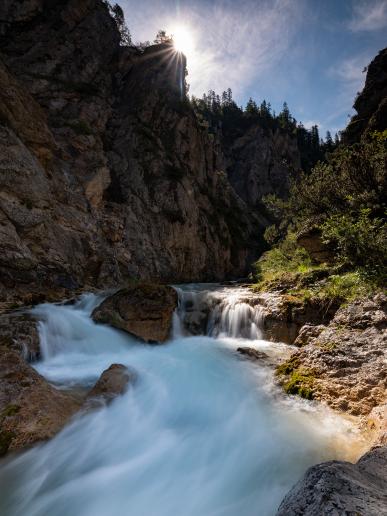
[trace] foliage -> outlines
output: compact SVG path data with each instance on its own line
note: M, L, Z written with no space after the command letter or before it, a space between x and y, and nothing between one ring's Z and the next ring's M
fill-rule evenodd
M128 46L132 45L131 35L126 23L123 10L117 3L113 5L107 0L104 1L107 6L111 15L115 22L118 30L120 34L120 41L122 46Z
M336 263L344 265L349 269L358 268L363 276L383 277L386 273L387 239L387 151L386 134L376 132L371 139L349 146L340 146L329 156L326 163L318 163L310 173L301 173L298 178L293 179L289 199L285 201L271 196L263 200L266 206L278 222L276 226L267 231L268 241L275 244L286 235L286 231L296 232L301 229L316 227L320 229L323 241L334 251Z
M310 371L301 369L292 372L289 379L283 384L284 391L288 394L298 395L303 398L310 400L312 400L314 396L314 376Z
M328 244L334 245L337 257L342 261L352 266L382 267L385 262L387 255L387 221L377 217L372 218L372 213L370 208L363 208L356 212L345 213L332 215L321 225L323 241Z
M278 245L267 251L259 261L255 263L256 269L256 275L258 280L267 286L271 282L280 282L287 278L295 278L296 274L308 271L313 268L311 260L306 250L298 246L296 240L296 234L290 233L287 238Z
M192 97L191 102L199 118L206 121L210 131L215 133L222 127L223 137L231 139L237 137L253 124L261 126L264 130L283 131L296 135L304 169L309 170L318 160L323 159L327 150L332 151L338 144L337 134L334 143L329 133L329 140L325 143L320 140L317 125L310 130L305 129L302 124L298 124L290 112L288 105L284 102L282 111L277 115L273 112L270 104L264 100L259 104L251 97L244 108L238 106L233 99L232 90L229 88L220 95L211 90L201 98Z
M328 277L326 281L317 289L317 293L320 297L324 297L330 299L341 299L347 302L357 299L366 297L382 287L382 283L381 278L370 276L360 269L340 274L334 274Z
M355 299L366 297L377 291L382 290L386 280L385 273L382 267L368 267L344 268L340 263L331 265L323 264L313 264L306 250L297 246L295 233L290 233L284 240L265 253L261 259L256 263L256 275L257 283L255 289L260 290L285 290L296 299L303 302L314 299L329 303L334 301L339 304L351 301Z
M167 34L165 30L161 30L161 28L156 35L154 42L156 44L170 43L172 40L172 36Z

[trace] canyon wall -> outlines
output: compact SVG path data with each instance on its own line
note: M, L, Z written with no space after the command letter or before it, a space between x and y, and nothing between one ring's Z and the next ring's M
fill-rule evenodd
M0 261L0 293L3 298L28 289L64 288L73 289L86 286L108 287L136 278L169 281L210 281L246 275L251 263L264 248L262 233L268 222L263 212L255 208L260 196L270 190L271 178L266 178L262 188L255 174L254 201L246 195L250 167L259 159L259 170L270 168L275 153L279 150L279 162L283 157L282 144L255 132L232 145L232 151L226 155L221 142L202 127L184 94L185 59L168 44L151 46L142 51L134 47L120 46L120 35L105 3L100 0L24 0L16 4L6 1L0 7L0 239L2 250ZM290 159L299 160L293 147ZM286 167L279 172L286 175Z
M343 142L350 144L358 142L363 134L369 134L375 131L384 131L387 117L387 47L379 52L377 56L373 59L367 68L367 72L365 84L363 89L356 98L353 106L357 113L351 120L349 124L343 133Z

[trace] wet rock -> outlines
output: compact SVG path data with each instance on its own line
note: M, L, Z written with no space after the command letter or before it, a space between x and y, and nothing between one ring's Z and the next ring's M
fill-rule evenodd
M18 352L5 346L0 346L0 454L4 455L8 451L18 450L53 437L65 425L81 406L82 400L75 396L58 390L51 385L28 364L24 360Z
M283 342L289 344L294 343L302 327L306 325L311 326L317 326L329 322L334 316L339 306L337 302L325 303L318 299L302 299L289 295L274 293L263 293L254 295L256 301L261 305L262 310L265 338L275 342Z
M108 403L116 397L125 393L131 383L132 384L136 379L136 375L134 371L130 370L125 366L121 364L113 364L103 372L98 380L87 396L86 404L93 399L97 398L101 399L105 402Z
M385 403L387 387L387 364L386 360L387 338L387 313L386 296L380 294L371 299L354 302L338 311L329 325L312 329L307 327L299 339L304 339L309 331L316 332L316 334L311 333L301 349L295 352L289 360L280 366L279 377L285 386L292 379L306 377L313 378L313 398L326 401L334 409L346 411L355 416L366 416L374 407Z
M259 361L266 360L268 359L268 355L263 352L257 350L253 348L247 347L240 347L236 350L245 357L253 361Z
M301 347L309 343L311 339L319 336L321 332L325 329L325 325L313 325L307 324L302 326L294 343L295 346Z
M25 313L17 312L6 314L0 314L0 346L5 346L18 352L23 355L24 358L30 361L35 360L40 357L40 347L39 336L37 327L37 323L32 317Z
M172 287L161 285L154 285L143 284L123 289L106 299L100 306L96 308L92 314L93 321L109 324L114 327L125 331L147 342L165 342L169 337L172 324L173 313L177 306L177 293Z
M374 438L373 440L375 444L387 445L387 402L379 406L374 407L367 417L366 422L367 428L372 431Z
M375 448L366 454L355 464L337 461L332 461L314 466L308 470L305 476L288 494L280 505L277 516L300 515L304 516L343 515L356 515L379 516L386 513L387 501L387 446Z

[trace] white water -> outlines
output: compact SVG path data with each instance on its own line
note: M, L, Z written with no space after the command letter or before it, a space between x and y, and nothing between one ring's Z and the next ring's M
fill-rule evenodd
M308 466L325 459L350 457L356 439L347 423L326 410L316 408L310 403L285 398L274 388L271 371L242 360L234 350L241 345L249 345L273 354L281 352L285 347L260 340L245 340L239 336L245 333L246 319L260 323L244 306L241 310L236 299L231 299L227 317L223 312L212 317L210 332L228 337L178 337L164 346L147 346L123 333L92 322L88 315L100 300L89 294L74 306L41 305L34 310L41 321L43 360L35 366L39 372L61 387L92 386L103 370L113 363L123 363L137 370L139 380L125 395L116 399L110 406L76 419L51 441L0 463L0 515L5 516L258 516L273 515L283 496L302 475ZM175 318L175 329L181 334L185 331ZM258 336L259 326L249 335Z

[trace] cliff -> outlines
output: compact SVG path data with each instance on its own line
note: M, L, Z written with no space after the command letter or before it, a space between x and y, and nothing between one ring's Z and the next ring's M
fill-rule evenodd
M361 136L376 130L381 132L385 129L387 117L387 47L379 52L377 56L372 61L368 67L365 85L362 91L357 97L354 103L354 108L357 112L343 133L343 142L350 144L359 141Z
M142 51L134 47L121 47L118 29L103 0L23 0L15 5L11 2L2 3L0 10L0 238L3 253L0 259L0 292L2 298L11 298L23 291L94 286L98 288L116 285L134 278L175 282L220 280L245 275L264 247L262 233L268 221L259 204L261 195L273 191L286 195L288 170L282 164L290 157L282 135L267 135L258 127L250 129L225 146L226 137L214 137L201 123L184 94L185 59L168 44L151 46ZM300 163L293 141L290 145L291 160Z

